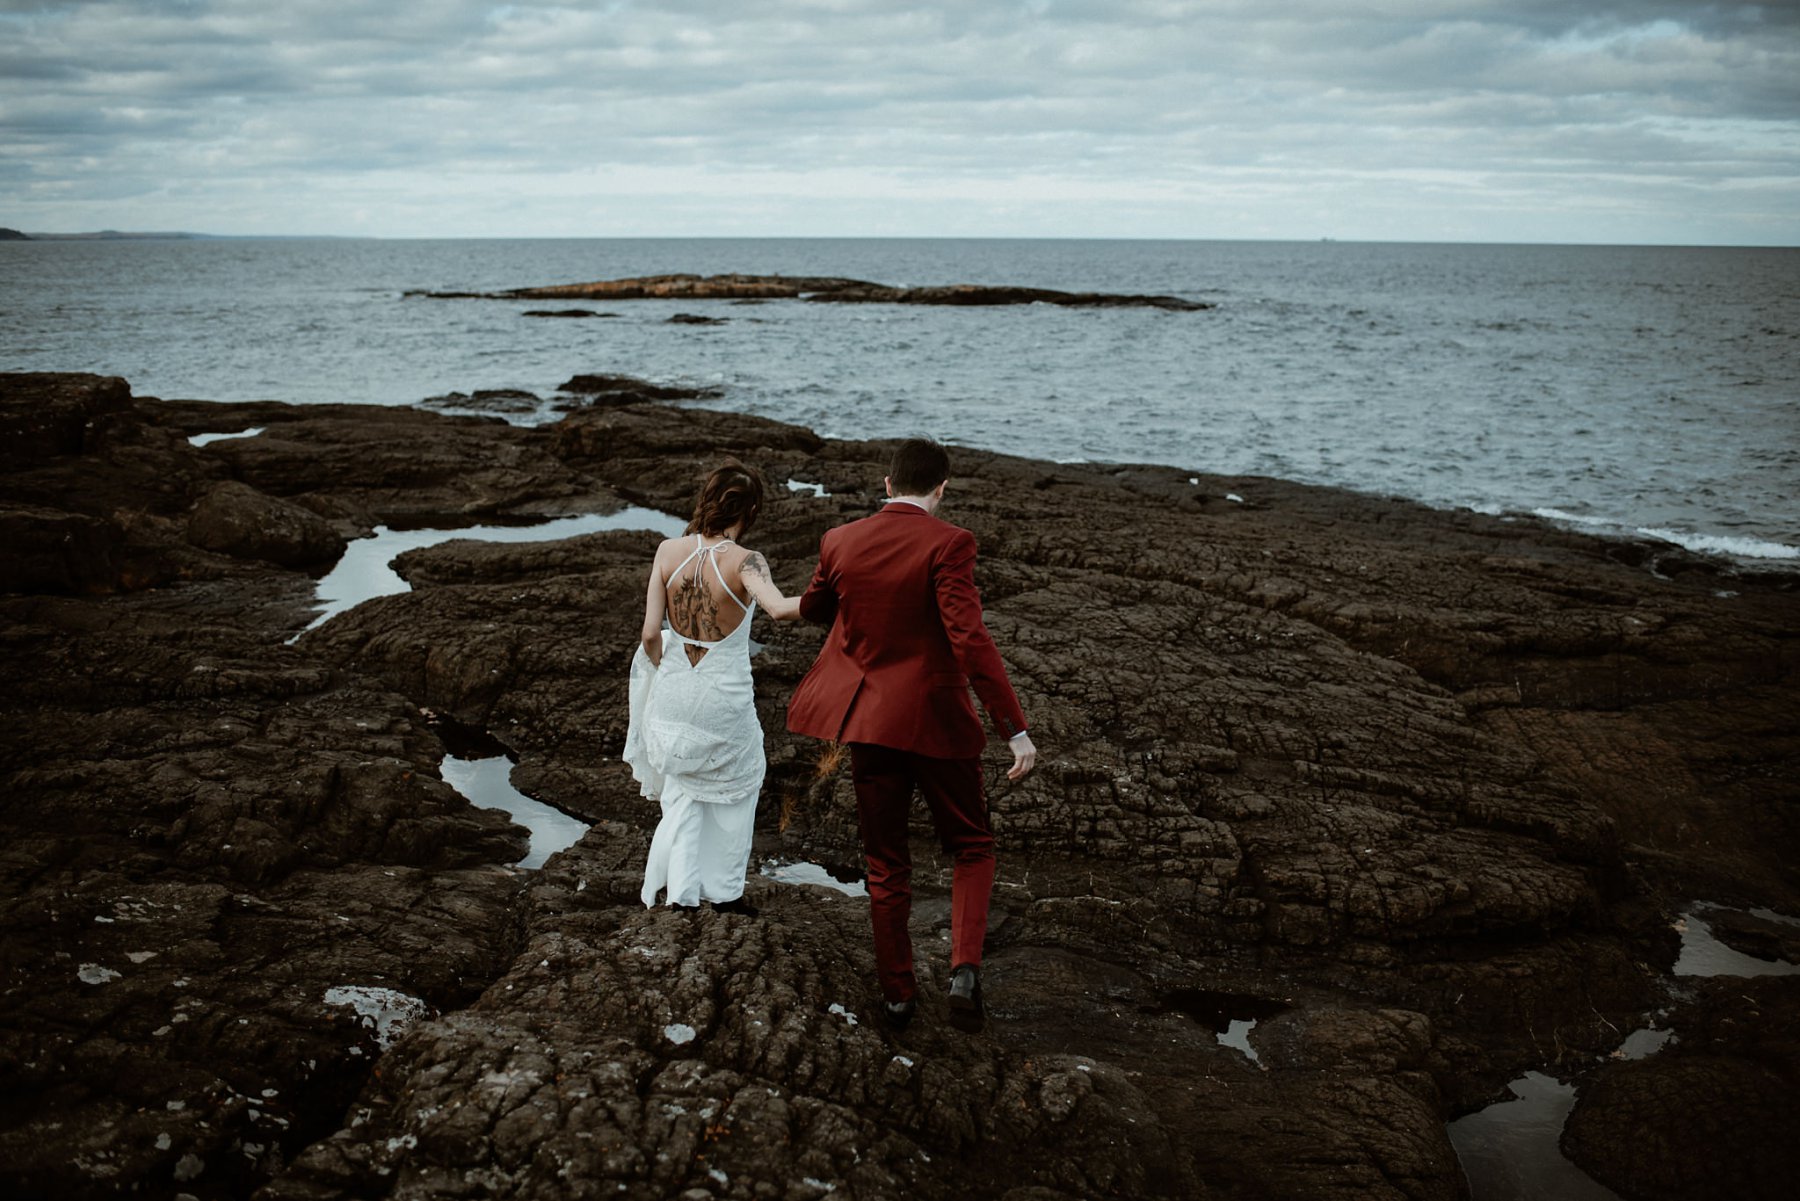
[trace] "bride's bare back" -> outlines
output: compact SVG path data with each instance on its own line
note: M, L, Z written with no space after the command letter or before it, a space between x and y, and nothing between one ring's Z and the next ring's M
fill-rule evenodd
M761 562L762 556L728 540L710 545L702 543L699 553L689 552L690 557L665 578L670 625L687 640L718 641L728 635L749 617L748 602L742 595L744 570L757 570L749 561ZM685 646L690 662L697 664L707 651L705 647ZM671 540L677 554L687 540ZM760 568L766 577L766 563ZM705 569L709 562L715 569Z
M660 625L665 616L673 630L685 640L716 642L728 636L748 618L752 598L771 616L779 621L798 618L798 597L785 597L774 584L764 555L739 546L728 537L708 542L691 534L664 541L658 549L651 569L642 642L654 662L660 659ZM691 664L698 664L706 653L706 647L683 644Z

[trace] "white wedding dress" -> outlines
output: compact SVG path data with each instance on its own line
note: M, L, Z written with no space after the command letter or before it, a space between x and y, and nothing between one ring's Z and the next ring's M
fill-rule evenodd
M748 643L755 602L746 605L726 584L714 556L717 546L704 546L696 535L696 549L669 577L673 580L698 557L697 573L710 561L723 591L745 610L743 620L724 638L711 642L686 638L665 624L660 667L652 665L641 645L631 663L628 728L624 756L645 797L661 802L662 814L648 854L641 895L645 906L654 906L659 891L666 889L668 903L695 906L701 901L725 903L742 897L752 838L756 805L766 769L762 730L755 709ZM685 646L703 647L706 653L694 664L685 652Z

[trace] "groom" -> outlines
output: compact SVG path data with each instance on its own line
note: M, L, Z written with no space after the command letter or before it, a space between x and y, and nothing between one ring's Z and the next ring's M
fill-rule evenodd
M899 445L885 481L889 501L881 512L826 532L815 573L799 604L802 618L831 627L825 645L790 701L788 728L795 733L848 744L870 895L875 951L886 1019L898 1029L911 1021L917 989L908 924L911 898L908 814L915 789L925 797L940 843L953 858L950 1018L959 1029L980 1030L984 1019L979 976L994 869L993 840L983 791L980 756L987 738L969 696L971 683L1013 753L1008 779L1019 780L1033 768L1037 754L998 651L986 627L973 575L977 543L970 532L935 518L950 473L947 452L937 442L914 438Z

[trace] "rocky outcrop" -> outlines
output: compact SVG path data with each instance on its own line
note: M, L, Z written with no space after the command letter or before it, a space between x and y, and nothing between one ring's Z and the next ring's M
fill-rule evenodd
M6 376L9 397L29 397L29 403L8 403L0 412L0 462L8 471L33 468L46 458L77 455L94 448L103 434L107 419L129 408L131 400L128 384L121 378L41 373L23 373Z
M652 299L713 300L770 300L793 299L824 303L877 303L968 306L1039 304L1082 308L1147 307L1178 311L1198 311L1213 308L1213 304L1179 297L1059 291L1050 289L968 284L919 287L899 287L846 278L732 274L712 275L671 274L570 284L528 287L493 293L443 292L410 292L406 295L448 299L580 299L618 301Z
M594 405L608 405L703 399L711 399L722 395L722 390L715 387L696 387L681 385L658 384L630 376L586 373L573 376L558 387L559 392L582 396Z
M466 412L471 411L500 414L528 414L536 412L543 402L535 393L519 389L478 389L471 393L454 392L426 398L418 403L425 408Z
M635 893L655 812L621 764L625 678L654 534L625 530L545 544L444 543L397 560L414 591L365 603L305 634L311 583L303 573L190 543L193 505L229 481L305 509L345 535L381 522L601 511L627 500L681 515L705 472L727 453L830 494L774 490L751 538L789 592L805 583L823 530L874 509L890 444L831 441L778 422L657 403L584 408L538 430L411 410L133 401L127 396L74 451L7 478L0 499L33 521L100 522L120 564L161 554L173 586L91 599L42 582L0 599L9 678L0 834L10 1012L0 1018L1 1178L19 1195L151 1194L282 1198L492 1196L1457 1198L1462 1188L1443 1124L1525 1068L1594 1073L1570 1130L1570 1153L1618 1188L1654 1195L1685 1168L1632 1150L1683 1117L1656 1099L1674 1084L1743 1109L1766 1148L1734 1168L1745 1189L1794 1165L1767 1090L1789 1078L1785 980L1751 987L1752 1013L1709 990L1653 1071L1603 1058L1656 1002L1680 901L1702 895L1796 911L1793 830L1796 593L1783 580L1717 579L1704 562L1652 575L1637 548L1513 522L1253 478L1194 477L1167 468L1052 465L958 449L947 515L979 535L983 598L1045 757L1034 776L1008 785L997 748L987 776L1003 848L985 974L993 1021L973 1039L942 1022L949 872L917 834L922 1016L897 1035L876 1014L864 902L823 887L750 881L760 917L642 910ZM818 648L819 630L759 624L755 679L771 761L756 855L855 863L855 816L841 762L783 733L782 704ZM501 816L466 806L439 778L440 718L483 730L516 757L515 785L596 824L538 873L513 874L519 835ZM1730 937L1780 953L1787 927L1743 922ZM53 580L44 553L14 557L10 579ZM193 448L187 434L254 427L261 435ZM356 1003L396 1016L385 1032L358 1017Z
M549 453L543 434L505 424L499 417L443 415L408 407L337 405L288 405L275 402L223 405L197 401L156 401L142 406L149 419L186 435L230 428L263 428L259 436L214 442L199 450L223 474L336 521L345 533L365 533L375 524L455 526L482 520L518 520L573 513L613 511L620 501L604 484L567 467Z
M0 592L85 592L108 591L121 576L123 531L100 517L53 508L24 504L0 506L0 544L8 548L4 559L0 559Z
M182 576L207 573L217 568L185 542L185 516L197 497L220 481L221 473L182 439L141 420L125 381L114 377L21 373L0 376L0 525L8 552L0 560L0 588L6 591L101 593L144 588Z
M303 507L264 494L238 481L225 481L201 497L188 519L188 539L202 548L244 558L260 559L283 566L303 568L336 562L347 542L325 519Z

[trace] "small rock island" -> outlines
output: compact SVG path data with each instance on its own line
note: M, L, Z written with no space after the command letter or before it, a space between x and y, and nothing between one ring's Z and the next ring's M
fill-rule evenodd
M961 284L944 286L900 287L846 278L734 274L711 275L667 274L583 283L530 287L485 293L413 291L406 295L451 299L570 300L722 300L743 301L798 300L819 303L877 303L956 306L1047 305L1088 308L1146 307L1175 311L1201 311L1216 307L1209 303L1170 296L1074 292L1025 287Z

